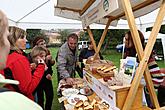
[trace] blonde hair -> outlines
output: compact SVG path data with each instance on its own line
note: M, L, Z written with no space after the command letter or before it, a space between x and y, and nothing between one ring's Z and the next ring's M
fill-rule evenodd
M25 30L22 29L14 26L10 26L9 28L10 36L9 34L8 39L9 41L11 46L11 50L18 50L18 49L15 44L16 44L16 41L20 38L24 38L26 34Z
M32 59L32 60L36 57L40 55L44 52L47 54L47 49L43 46L35 46L32 50L30 54L30 55Z
M0 45L1 47L4 46L4 40L3 35L5 31L6 27L8 27L8 24L6 15L0 10Z

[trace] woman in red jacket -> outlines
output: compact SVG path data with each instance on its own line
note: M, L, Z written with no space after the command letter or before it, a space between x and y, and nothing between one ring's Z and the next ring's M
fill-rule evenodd
M3 72L5 77L11 78L19 81L19 85L17 86L10 85L6 85L6 87L12 90L19 92L23 94L29 98L33 100L34 99L33 94L32 94L38 85L44 73L45 65L45 63L43 59L42 58L38 58L38 62L39 64L36 69L33 75L31 73L30 63L29 62L23 51L24 50L26 49L26 35L25 31L17 27L9 27L10 35L8 38L9 41L11 46L10 50L10 54L8 55L6 67Z

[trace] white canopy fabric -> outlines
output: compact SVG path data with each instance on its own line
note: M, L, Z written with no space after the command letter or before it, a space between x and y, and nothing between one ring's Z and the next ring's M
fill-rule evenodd
M1 0L0 6L0 10L1 10L6 14L9 19L9 24L11 25L15 25L25 29L29 28L46 29L69 29L82 28L81 23L82 22L74 20L62 18L60 17L54 16L54 6L56 2L57 1L49 0Z
M120 15L123 11L122 5L121 4L121 0L84 0L57 0L57 5L55 5L55 15L66 18L79 20L84 21L84 16L86 16L89 18L85 20L96 19L95 22L95 23L106 24L107 22L107 18L101 17L103 18L99 19L100 15L99 12L104 13L102 10L103 6L104 8L105 1L107 2L108 1L109 3L109 7L111 8L107 9L111 11L107 12L109 11L105 12L106 17L107 16L115 16ZM162 2L162 0L151 0L153 3L142 8L138 10L134 11L134 16L137 18L136 21L137 26L140 30L145 31L146 27L149 27L154 25L152 24L156 21L155 20L158 10L154 10L157 9L159 7ZM126 20L119 20L116 27L114 28L119 29L128 29L128 25ZM148 2L148 0L130 0L131 2L132 7L136 7L136 6L140 5L145 2ZM86 13L81 14L83 9L90 3L92 2L93 1L95 2L84 12ZM116 24L112 23L110 24L113 26ZM116 6L118 8L113 8ZM111 27L109 28L113 28L115 27ZM100 5L101 3L101 7ZM97 18L98 16L98 20ZM124 18L123 16L122 18ZM112 10L113 9L115 10ZM87 16L88 15L90 16Z
M158 32L157 39L161 39L162 43L163 51L164 59L165 61L165 34L159 33ZM147 33L146 31L144 35L145 39L145 40L149 40L148 39L151 33L151 31L147 31Z
M82 25L81 18L79 14L72 11L64 10L64 7L68 9L75 8L75 10L81 10L84 6L84 5L90 1L94 1L92 0L53 0L6 0L2 0L0 4L0 10L2 10L6 14L9 19L9 25L14 26L12 25L17 26L22 28L25 29L29 28L34 29L82 29ZM158 1L148 7L148 9L145 9L135 13L135 14L138 18L135 19L138 28L144 33L146 28L149 27L153 26L154 23L159 9L156 9L160 4L162 0L152 0L154 1ZM111 26L108 28L113 29L129 29L128 25L126 20L121 19L117 22L117 26L113 27ZM101 25L93 23L90 27L92 29L104 29L106 25ZM164 59L165 57L165 36L161 34L161 35L159 33L158 38L161 36L163 48L164 54ZM131 3L134 5L147 0L131 0ZM96 7L101 1L102 0L96 0L96 1L92 7ZM97 23L105 24L107 20L100 20L102 21L97 21ZM121 13L123 9L119 9L116 13ZM112 0L115 1L119 1L119 7L121 7L121 5L120 0ZM93 8L89 8L85 14L91 10ZM150 35L145 33L145 37ZM152 9L148 11L143 11L149 9ZM164 18L163 24L165 24L165 20ZM58 7L63 7L63 9L62 9ZM66 18L70 18L71 19L66 19ZM54 16L57 15L59 16ZM140 16L143 15L145 16ZM62 17L57 17L60 16ZM77 20L72 20L75 19Z
M81 21L75 20L67 19L60 17L55 16L54 13L54 6L56 6L56 4L57 0L12 0L2 0L0 4L0 11L1 9L4 13L5 12L9 19L9 24L11 25L15 25L25 29L29 28L46 29L82 29L82 25ZM156 10L146 15L136 19L136 23L139 29L152 26L155 21L155 19L158 10ZM119 20L117 26L115 27L108 27L111 29L128 29L127 21L125 20ZM64 1L63 5L64 4L66 5L69 3L67 2L72 3L74 2L75 4L71 6L77 6L82 4L84 3L80 1L88 1L90 0L58 0L58 2L61 1L60 2ZM104 29L105 27L105 25L92 24L91 26L90 24L90 28L95 29ZM144 0L131 0L134 1L146 1ZM78 2L80 4L76 4ZM155 0L158 1L160 0ZM163 24L165 23L164 21ZM95 0L97 1L99 0Z

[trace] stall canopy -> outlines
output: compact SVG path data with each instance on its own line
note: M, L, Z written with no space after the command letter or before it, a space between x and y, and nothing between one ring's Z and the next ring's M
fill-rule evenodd
M84 27L90 24L97 23L102 24L106 24L108 19L107 15L108 16L112 16L120 18L123 18L123 9L121 5L121 1L120 0L68 0L57 0L57 4L55 7L55 15L60 16L66 18L80 20L84 23L83 24ZM133 8L134 8L134 15L137 19L136 18L136 23L139 29L144 30L148 27L153 26L154 21L157 14L158 10L154 10L157 9L162 1L163 0L150 0L150 3L148 2L149 0L130 0ZM113 26L117 25L116 26L117 29L127 29L128 27L127 21L122 19L118 20L120 21L112 21L114 22L110 24ZM106 10L106 7L105 7L101 5L105 4L105 6L107 1L109 2L108 7L109 5L109 10L107 9L109 11L103 11ZM143 7L144 1L148 6L136 11L136 9L139 9L139 7Z
M57 0L57 4L55 8L55 14L59 16L72 19L81 20L83 28L86 28L95 50L95 54L93 59L95 59L99 52L105 38L105 36L108 31L109 24L110 25L114 26L119 24L119 19L124 19L124 17L126 17L131 33L132 37L140 63L139 64L133 79L126 99L123 105L122 110L130 110L132 105L135 100L135 96L137 95L137 91L141 81L143 74L149 91L151 101L153 105L156 110L160 110L160 108L154 88L151 76L147 67L147 64L150 56L159 31L163 22L163 19L165 15L165 0L68 0ZM143 20L141 16L145 16L149 13L155 10L160 7L159 13L149 17L144 21L150 21L150 17L152 20L152 18L156 17L155 23L154 24L149 38L145 48L143 51L143 49L138 32L137 23L134 18L139 18L140 23L138 24L143 28ZM106 24L106 26L103 32L97 47L96 46L93 36L92 32L90 29L91 24L94 24L92 23ZM161 107L162 110L165 108ZM148 109L150 108L145 108Z
M32 28L51 29L82 29L82 24L80 21L76 20L67 19L60 17L54 16L54 10L54 6L65 7L71 8L68 6L78 7L78 8L83 6L90 1L92 2L93 0L58 0L58 4L56 0L10 0L2 0L0 4L0 9L4 11L8 17L9 19L10 25L16 25L25 29L28 28ZM154 11L144 16L142 16L136 19L136 23L139 28L143 28L152 26L155 20L155 15L157 15L157 10ZM112 29L128 29L128 25L126 20L119 20L116 27L109 27ZM93 23L91 26L92 29L104 29L105 26L96 24ZM65 12L66 11L56 7L55 10L57 9L60 14ZM136 0L138 1L145 1L143 0ZM77 17L71 16L75 19ZM79 1L80 4L78 4L78 1ZM55 13L56 16L58 14L56 13ZM134 1L136 1L135 0L131 0ZM163 25L165 23L164 21ZM116 0L111 0L114 1ZM97 1L99 0L95 0Z
M121 0L68 0L57 0L57 4L55 6L55 15L58 16L71 19L82 21L82 25L84 29L85 28L90 25L90 27L92 27L91 25L95 23L100 24L107 24L109 18L113 19L110 25L111 25L110 29L114 28L114 27L118 29L128 29L127 19L126 21L125 18L124 11L121 2ZM136 24L139 30L140 30L145 34L145 38L147 35L148 37L150 36L145 33L147 27L149 27L153 26L159 9L160 5L162 2L162 0L130 0L132 8L133 8ZM163 41L162 44L163 44L163 53L165 53L165 46L164 48L165 43L163 43L164 42L164 36L160 39ZM165 22L161 23L164 24Z

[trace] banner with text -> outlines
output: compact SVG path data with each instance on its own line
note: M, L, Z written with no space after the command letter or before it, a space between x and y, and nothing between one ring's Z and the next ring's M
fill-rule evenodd
M118 0L101 0L101 2L94 8L86 14L81 16L83 28L84 28L90 25L90 24L94 23L104 17L108 15L119 8Z

